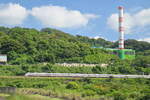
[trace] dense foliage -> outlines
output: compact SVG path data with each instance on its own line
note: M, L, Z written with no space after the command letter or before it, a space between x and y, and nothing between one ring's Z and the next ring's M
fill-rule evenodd
M73 36L55 29L45 28L40 31L33 29L21 28L17 27L13 28L8 28L0 27L0 54L7 54L8 58L9 64L17 64L30 63L30 64L42 62L49 62L53 63L58 62L77 62L96 63L103 63L112 59L116 59L117 58L113 56L106 53L106 51L98 49L91 48L91 45L87 43L88 42L82 40L83 37L75 36ZM110 42L105 42L103 39L103 42L97 42L100 43L102 47L106 44L110 44ZM97 55L100 54L100 56L97 60L94 55ZM94 62L90 62L89 60L94 58ZM100 41L102 40L97 40Z
M109 47L113 44L113 43L109 41L107 41L101 38L96 39L92 38L91 38L84 36L77 35L78 40L91 45L93 47L106 47L104 48Z
M104 74L138 74L142 75L144 74L148 75L150 72L150 68L148 67L141 67L144 66L148 66L146 65L141 65L142 63L146 64L144 59L140 58L143 59L139 61L140 57L139 59L134 61L134 63L130 61L118 61L114 62L108 66L106 67L102 67L99 65L98 65L94 67L88 66L76 67L78 66L65 67L60 65L48 63L35 64L31 64L15 65L1 65L0 68L0 76L21 76L28 72L36 72L57 73L85 73ZM148 62L149 64L149 59ZM126 63L127 62L129 63Z
M103 79L94 79L80 78L75 79L69 78L36 78L14 77L1 77L0 80L0 86L14 86L18 88L20 90L17 92L24 94L39 94L39 95L55 97L61 98L64 100L149 100L150 96L149 92L150 86L149 87L150 82L149 79Z
M78 36L74 36L55 29L47 28L42 29L39 31L34 29L22 28L19 27L11 28L0 27L0 54L7 54L8 56L8 64L12 64L13 65L3 66L0 68L1 74L8 75L22 75L23 73L30 72L47 72L66 72L77 73L75 72L82 73L112 73L135 74L149 74L150 72L150 43L146 42L139 41L133 40L127 40L125 41L126 47L132 49L136 50L136 59L131 61L125 60L119 60L117 56L107 53L109 52L103 49L93 48L91 47L112 47L116 48L117 46L117 42L115 43L110 42L100 38L98 39L92 39L87 37L76 35ZM60 63L64 62L71 63L77 63L100 64L108 64L106 68L100 68L100 66L98 66L92 69L92 68L71 68L71 70L68 68L61 68L61 70L59 66L55 67L50 68L56 71L48 71L51 70L45 67L46 66L42 67L37 63L46 63L44 62L54 64L55 63ZM44 69L39 69L42 68ZM42 70L45 69L47 70Z
M136 50L136 52L144 52L146 50L150 50L150 43L143 41L139 41L132 39L127 39L129 40L125 40L125 48ZM117 47L118 45L118 41L114 43L111 47Z

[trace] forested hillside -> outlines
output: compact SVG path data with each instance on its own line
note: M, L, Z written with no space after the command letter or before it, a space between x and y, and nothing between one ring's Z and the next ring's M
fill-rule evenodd
M17 66L12 66L12 68L17 69L13 71L6 66L0 68L2 70L1 74L10 75L16 75L23 74L27 72L70 72L75 73L73 72L86 73L112 73L135 74L149 74L150 70L149 68L150 64L150 43L146 42L142 42L134 40L126 40L126 48L131 48L136 50L136 59L131 61L132 60L121 60L115 55L110 54L106 51L103 49L92 48L93 46L106 47L111 47L116 48L117 46L117 42L115 43L110 42L100 38L98 39L91 39L87 37L81 36L74 36L55 29L47 28L42 29L39 31L35 29L21 28L20 27L10 28L0 27L0 54L7 54L8 56L8 64L15 65ZM60 63L65 63L63 62L72 63L77 63L100 64L107 64L107 67L105 68L96 67L85 70L86 68L81 69L83 68L69 69L64 67L63 69L59 70L59 66L56 67L52 65L28 65L30 64L34 64L45 63L45 62L49 64ZM17 70L20 70L20 72L18 71L20 73L16 73ZM5 71L9 72L11 73L5 73ZM38 67L33 67L36 66Z
M95 55L99 53L104 58L99 60L102 62L108 61L112 58L117 59L115 56L107 54L106 51L102 50L96 49L91 48L91 45L93 45L93 39L86 38L88 39L84 40L82 39L85 37L79 36L73 36L55 29L45 28L40 31L33 29L21 28L17 27L13 28L9 28L1 27L0 30L0 53L3 54L7 54L8 56L8 60L10 64L30 63L45 62L53 62L51 63L60 62L85 62L90 63L89 60ZM97 42L96 46L98 44L102 46L107 45L111 42L103 40L103 42ZM85 42L88 41L90 42Z

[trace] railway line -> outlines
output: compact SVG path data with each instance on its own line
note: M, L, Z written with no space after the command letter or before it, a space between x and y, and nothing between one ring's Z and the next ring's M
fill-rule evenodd
M26 73L25 76L28 77L72 77L87 78L150 78L150 75L123 75L119 74L121 75L117 74L87 74L73 73Z

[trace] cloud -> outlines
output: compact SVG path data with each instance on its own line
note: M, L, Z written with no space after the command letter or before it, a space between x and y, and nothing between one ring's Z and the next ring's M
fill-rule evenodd
M84 14L79 11L75 10L70 10L65 7L57 6L42 6L40 7L36 7L32 8L31 12L30 12L32 16L36 17L37 19L41 21L43 25L50 27L52 27L50 26L64 28L73 27L77 27L86 26L88 24L89 20L96 18L97 18L97 16L93 14Z
M145 41L150 43L150 38L144 38L142 39L137 40L139 41Z
M134 14L126 13L125 12L124 18L125 16L125 20L124 24L126 31L126 33L132 33L134 32L136 28L142 28L140 27L144 28L146 26L150 25L150 8L148 9L144 9ZM107 23L112 29L117 30L118 30L118 15L119 14L115 13L113 14L108 18Z
M4 25L2 24L11 25L15 25L22 24L23 20L27 17L28 13L26 9L26 8L23 7L18 4L14 4L10 3L8 4L0 4L0 24Z
M100 38L101 39L108 40L108 39L102 36L98 35L94 37L88 37L91 39L95 39L96 40Z
M8 3L10 4L0 4L0 25L17 25L22 24L25 19L26 19L28 15L30 15L34 17L40 21L44 26L51 27L57 27L64 28L73 27L77 27L86 26L92 18L93 19L94 19L98 17L97 15L93 14L84 14L79 11L75 10L70 10L65 7L57 6L46 6L34 7L30 10L28 10L22 6L18 4L12 3Z
M95 36L95 37L92 38L95 39L96 39L96 40L102 37L98 36Z

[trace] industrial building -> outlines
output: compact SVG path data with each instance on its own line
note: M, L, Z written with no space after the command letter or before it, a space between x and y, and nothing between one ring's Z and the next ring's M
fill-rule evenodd
M119 11L119 15L118 19L119 25L119 29L118 29L120 34L119 41L119 46L118 50L113 50L114 53L115 51L120 58L121 59L134 59L135 57L135 51L131 49L124 49L124 34L125 30L124 23L124 8L121 6L118 7Z
M118 43L119 41L118 46L119 44L118 48L115 49L111 48L96 47L92 47L95 48L101 48L107 50L112 54L118 55L117 56L121 59L135 59L135 50L129 49L125 49L124 46L124 35L125 31L124 22L124 8L121 6L118 7L119 11L118 21L119 23L118 30L120 35L119 38Z

